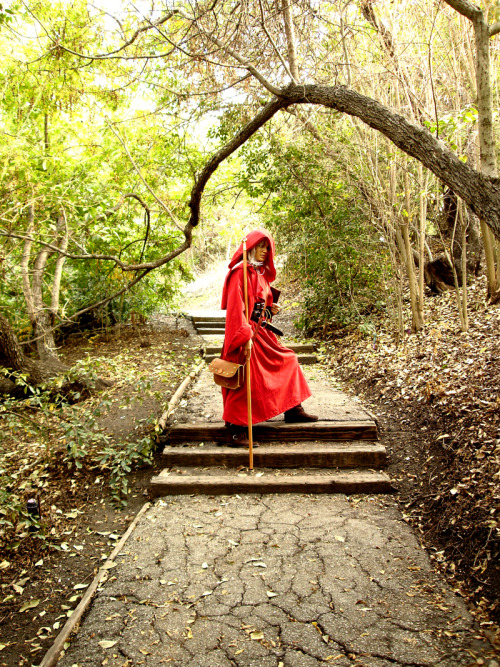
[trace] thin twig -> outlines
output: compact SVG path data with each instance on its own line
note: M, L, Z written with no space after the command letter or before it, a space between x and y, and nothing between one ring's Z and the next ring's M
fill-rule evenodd
M167 204L160 199L144 178L139 168L131 155L127 145L124 140L108 119L106 119L107 125L120 142L123 147L133 166L144 185L157 202L167 213L179 231L184 231Z
M273 39L267 28L265 21L263 5L262 4L262 0L259 0L259 4L261 16L261 25L273 48L284 68L287 74L294 83L298 83L292 74L286 62L282 56Z

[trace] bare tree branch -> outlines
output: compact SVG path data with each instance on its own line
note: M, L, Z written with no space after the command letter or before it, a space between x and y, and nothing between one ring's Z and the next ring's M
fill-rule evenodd
M15 238L33 243L39 244L47 251L56 252L68 259L79 260L97 260L114 262L118 267L127 272L131 271L133 272L147 269L152 270L161 266L168 262L173 258L170 253L154 261L135 264L127 264L114 255L98 254L75 254L64 251L57 245L25 235L0 229L0 235L9 238ZM185 229L181 231L185 232Z
M249 72L270 92L275 96L279 96L281 90L272 84L245 58L235 51L230 47L222 42L211 33L204 30L196 23L199 30L202 34L208 38L222 50L232 57L244 67ZM182 16L188 20L188 18L182 15Z
M148 24L140 27L133 34L124 44L110 52L103 54L90 55L79 53L62 45L51 37L54 44L51 50L57 49L61 49L76 56L87 59L96 60L109 58L122 51L134 43L141 34L162 25L172 18L174 15L178 14L178 10L172 10L154 22L148 22Z
M299 81L299 75L295 39L295 33L292 14L289 0L282 0L282 9L284 21L286 38L287 38L287 44L288 58L292 80L298 83Z
M152 262L147 263L127 264L114 255L82 253L83 254L76 254L67 252L66 248L56 244L50 243L44 240L33 237L29 231L27 234L21 234L3 229L0 229L0 235L9 238L16 238L24 241L29 244L29 248L31 248L31 244L35 243L40 245L48 251L55 252L68 259L79 260L93 260L112 261L124 271L139 271L147 269L152 270L169 262L172 258L172 252ZM107 217L119 210L127 198L133 198L138 201L146 212L149 213L149 209L140 196L134 193L128 193L123 195L115 207L99 217ZM190 238L190 231L186 228L180 230Z
M489 34L491 38L499 33L500 33L500 22L496 22L489 27Z
M404 152L418 160L461 197L478 217L485 219L496 235L500 237L500 181L495 178L489 178L459 160L457 156L425 128L410 121L374 100L342 86L333 87L317 85L294 86L290 85L280 93L284 107L294 103L321 105L357 117L369 126L385 135Z
M483 14L481 9L467 0L445 0L446 3L458 12L467 18L474 22L476 20L481 18Z
M198 224L199 220L201 197L206 184L221 163L242 145L261 127L281 109L289 105L285 99L276 98L271 101L244 127L240 131L233 139L215 154L211 158L200 173L192 190L189 205L191 212L189 223L193 228Z
M390 61L394 64L397 76L402 83L410 106L413 112L414 116L422 122L425 116L425 110L422 103L418 98L413 90L406 70L401 64L397 54L393 37L389 29L386 28L382 21L378 21L375 14L373 0L362 0L360 4L361 11L364 17L379 35L381 43ZM438 16L436 11L435 17Z
M261 16L261 25L273 48L284 68L291 81L298 84L298 80L294 77L289 68L287 64L276 45L276 44L268 30L265 21L264 11L262 3L262 0L259 0L259 4Z

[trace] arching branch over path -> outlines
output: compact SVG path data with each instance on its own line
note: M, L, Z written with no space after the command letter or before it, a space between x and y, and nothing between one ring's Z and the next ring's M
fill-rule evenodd
M86 59L100 59L108 57L137 57L124 54L128 47L150 31L159 31L171 48L190 60L201 60L227 67L228 63L209 60L205 52L191 48L160 31L160 26L166 26L172 17L184 21L192 37L204 39L236 64L231 66L243 68L273 96L270 102L225 146L212 157L197 178L192 190L189 205L191 212L190 220L184 230L187 246L191 245L191 229L198 224L201 197L206 184L221 162L244 143L280 109L295 104L310 104L324 106L359 118L369 126L385 135L400 149L423 164L467 203L474 213L490 227L496 236L500 237L500 184L493 173L483 175L459 160L457 156L425 128L412 122L375 100L346 87L291 83L288 87L277 88L266 73L251 63L251 57L239 52L230 39L223 40L216 36L214 26L204 20L214 12L215 4L208 10L197 12L195 2L193 15L187 15L178 9L167 12L155 21L147 21L121 46L105 54L81 54L63 47L54 36L54 45ZM448 5L471 20L475 26L484 28L486 48L489 39L500 32L500 22L488 27L483 10L468 0L445 0ZM292 17L285 12L284 18L291 70L285 65L284 72L295 80L299 78L294 40ZM147 267L138 264L133 270L140 270ZM268 33L265 31L272 44L277 48ZM490 77L486 67L484 76ZM265 14L261 11L263 23ZM151 57L147 54L139 57Z
M190 201L191 217L188 226L193 227L198 224L201 197L206 184L219 165L232 153L244 143L279 110L295 104L308 104L319 105L357 117L371 127L388 137L398 148L419 161L464 200L476 215L486 221L496 235L500 238L500 180L483 175L460 160L441 140L437 139L424 127L414 123L374 100L343 86L301 85L292 84L280 91L280 96L270 102L227 144L212 157L200 174L193 188Z
M200 204L203 191L208 181L220 164L241 146L281 109L285 108L291 103L281 97L272 100L248 123L238 132L236 136L216 153L212 157L205 166L197 178L192 190L190 200L188 205L191 210L191 215L187 227L194 227L199 223Z

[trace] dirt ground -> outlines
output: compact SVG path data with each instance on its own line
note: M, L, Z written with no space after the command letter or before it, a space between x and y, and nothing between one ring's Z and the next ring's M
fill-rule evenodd
M14 489L24 498L38 495L41 501L43 541L25 530L15 543L3 542L0 560L0 666L34 665L50 646L58 632L79 601L97 571L146 499L146 490L150 477L161 468L156 456L153 465L130 474L127 506L117 506L111 500L106 472L90 466L85 459L82 469L69 469L63 461L64 449L55 450L49 465L42 462L36 441L30 437L12 438L2 427L2 468L12 475ZM96 333L74 338L60 350L61 358L69 365L85 357L113 360L127 369L127 378L113 377L115 384L109 392L111 405L99 418L99 427L117 443L122 438L139 438L148 434L176 388L195 363L201 342L187 320L164 317L138 327L123 326L102 334ZM150 375L154 383L143 400L133 379ZM35 485L33 480L41 478L44 483Z
M457 336L451 295L432 302L427 332L417 337L409 337L406 345L395 347L381 324L375 344L357 332L326 344L320 343L324 367L352 393L363 396L364 402L378 417L382 441L391 454L390 473L399 491L397 498L406 521L410 522L429 552L435 567L445 574L457 594L465 598L481 629L493 643L497 637L498 575L491 562L498 542L491 525L490 548L477 563L472 555L477 535L470 532L470 524L484 520L478 496L485 495L478 476L495 464L495 447L500 444L494 413L485 413L484 406L496 398L488 388L498 391L498 311L486 313L478 294L469 336ZM13 550L4 545L0 559L0 667L37 664L76 605L98 567L144 502L147 482L160 468L158 457L152 466L131 474L127 507L116 507L111 504L105 473L94 469L69 470L57 455L43 470L44 480L38 491L42 497L42 517L52 548L27 533ZM112 359L131 371L127 380L119 381L111 391L114 403L99 423L115 438L145 435L151 427L150 416L158 418L172 393L196 361L201 342L185 319L161 318L152 324L74 339L60 351L68 363L87 356ZM33 471L41 469L36 441L3 439L3 467L15 472L25 498L31 496ZM301 303L293 286L285 289L280 302L283 308L276 325L284 329L289 339L300 337L292 325ZM134 374L157 377L156 396L127 403L141 392L133 380ZM464 429L469 433L466 451L456 457ZM464 467L462 472L451 464L458 459ZM210 295L215 308L219 294ZM401 379L397 373L413 372ZM444 369L454 367L453 376ZM475 347L481 354L467 352ZM471 471L472 479L467 481L467 471Z
M498 518L500 503L499 465L500 461L500 400L498 382L500 372L499 307L487 307L484 301L485 283L481 280L469 287L469 332L461 333L453 293L426 299L426 327L420 334L407 335L398 346L385 320L375 322L375 336L367 337L358 330L344 331L344 335L323 344L324 364L342 384L343 388L361 398L378 418L382 443L387 446L391 462L389 471L398 491L398 501L407 521L414 527L438 569L443 572L456 592L467 599L482 628L500 650L500 540Z

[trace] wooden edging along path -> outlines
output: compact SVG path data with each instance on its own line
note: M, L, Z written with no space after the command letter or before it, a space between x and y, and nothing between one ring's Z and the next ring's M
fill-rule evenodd
M89 606L100 584L104 583L108 576L110 568L119 554L140 519L151 505L147 501L139 511L121 538L104 564L99 569L93 580L85 592L79 603L55 639L54 643L44 656L38 667L52 667L57 664L66 643L72 634L77 628L85 612Z
M375 472L359 472L331 473L327 475L309 475L275 476L271 475L258 477L254 475L243 476L233 475L226 476L192 475L188 477L180 476L156 476L151 479L150 494L154 497L165 495L176 495L198 493L214 495L221 495L255 493L329 493L355 494L360 493L388 493L392 490L390 478L385 473Z

